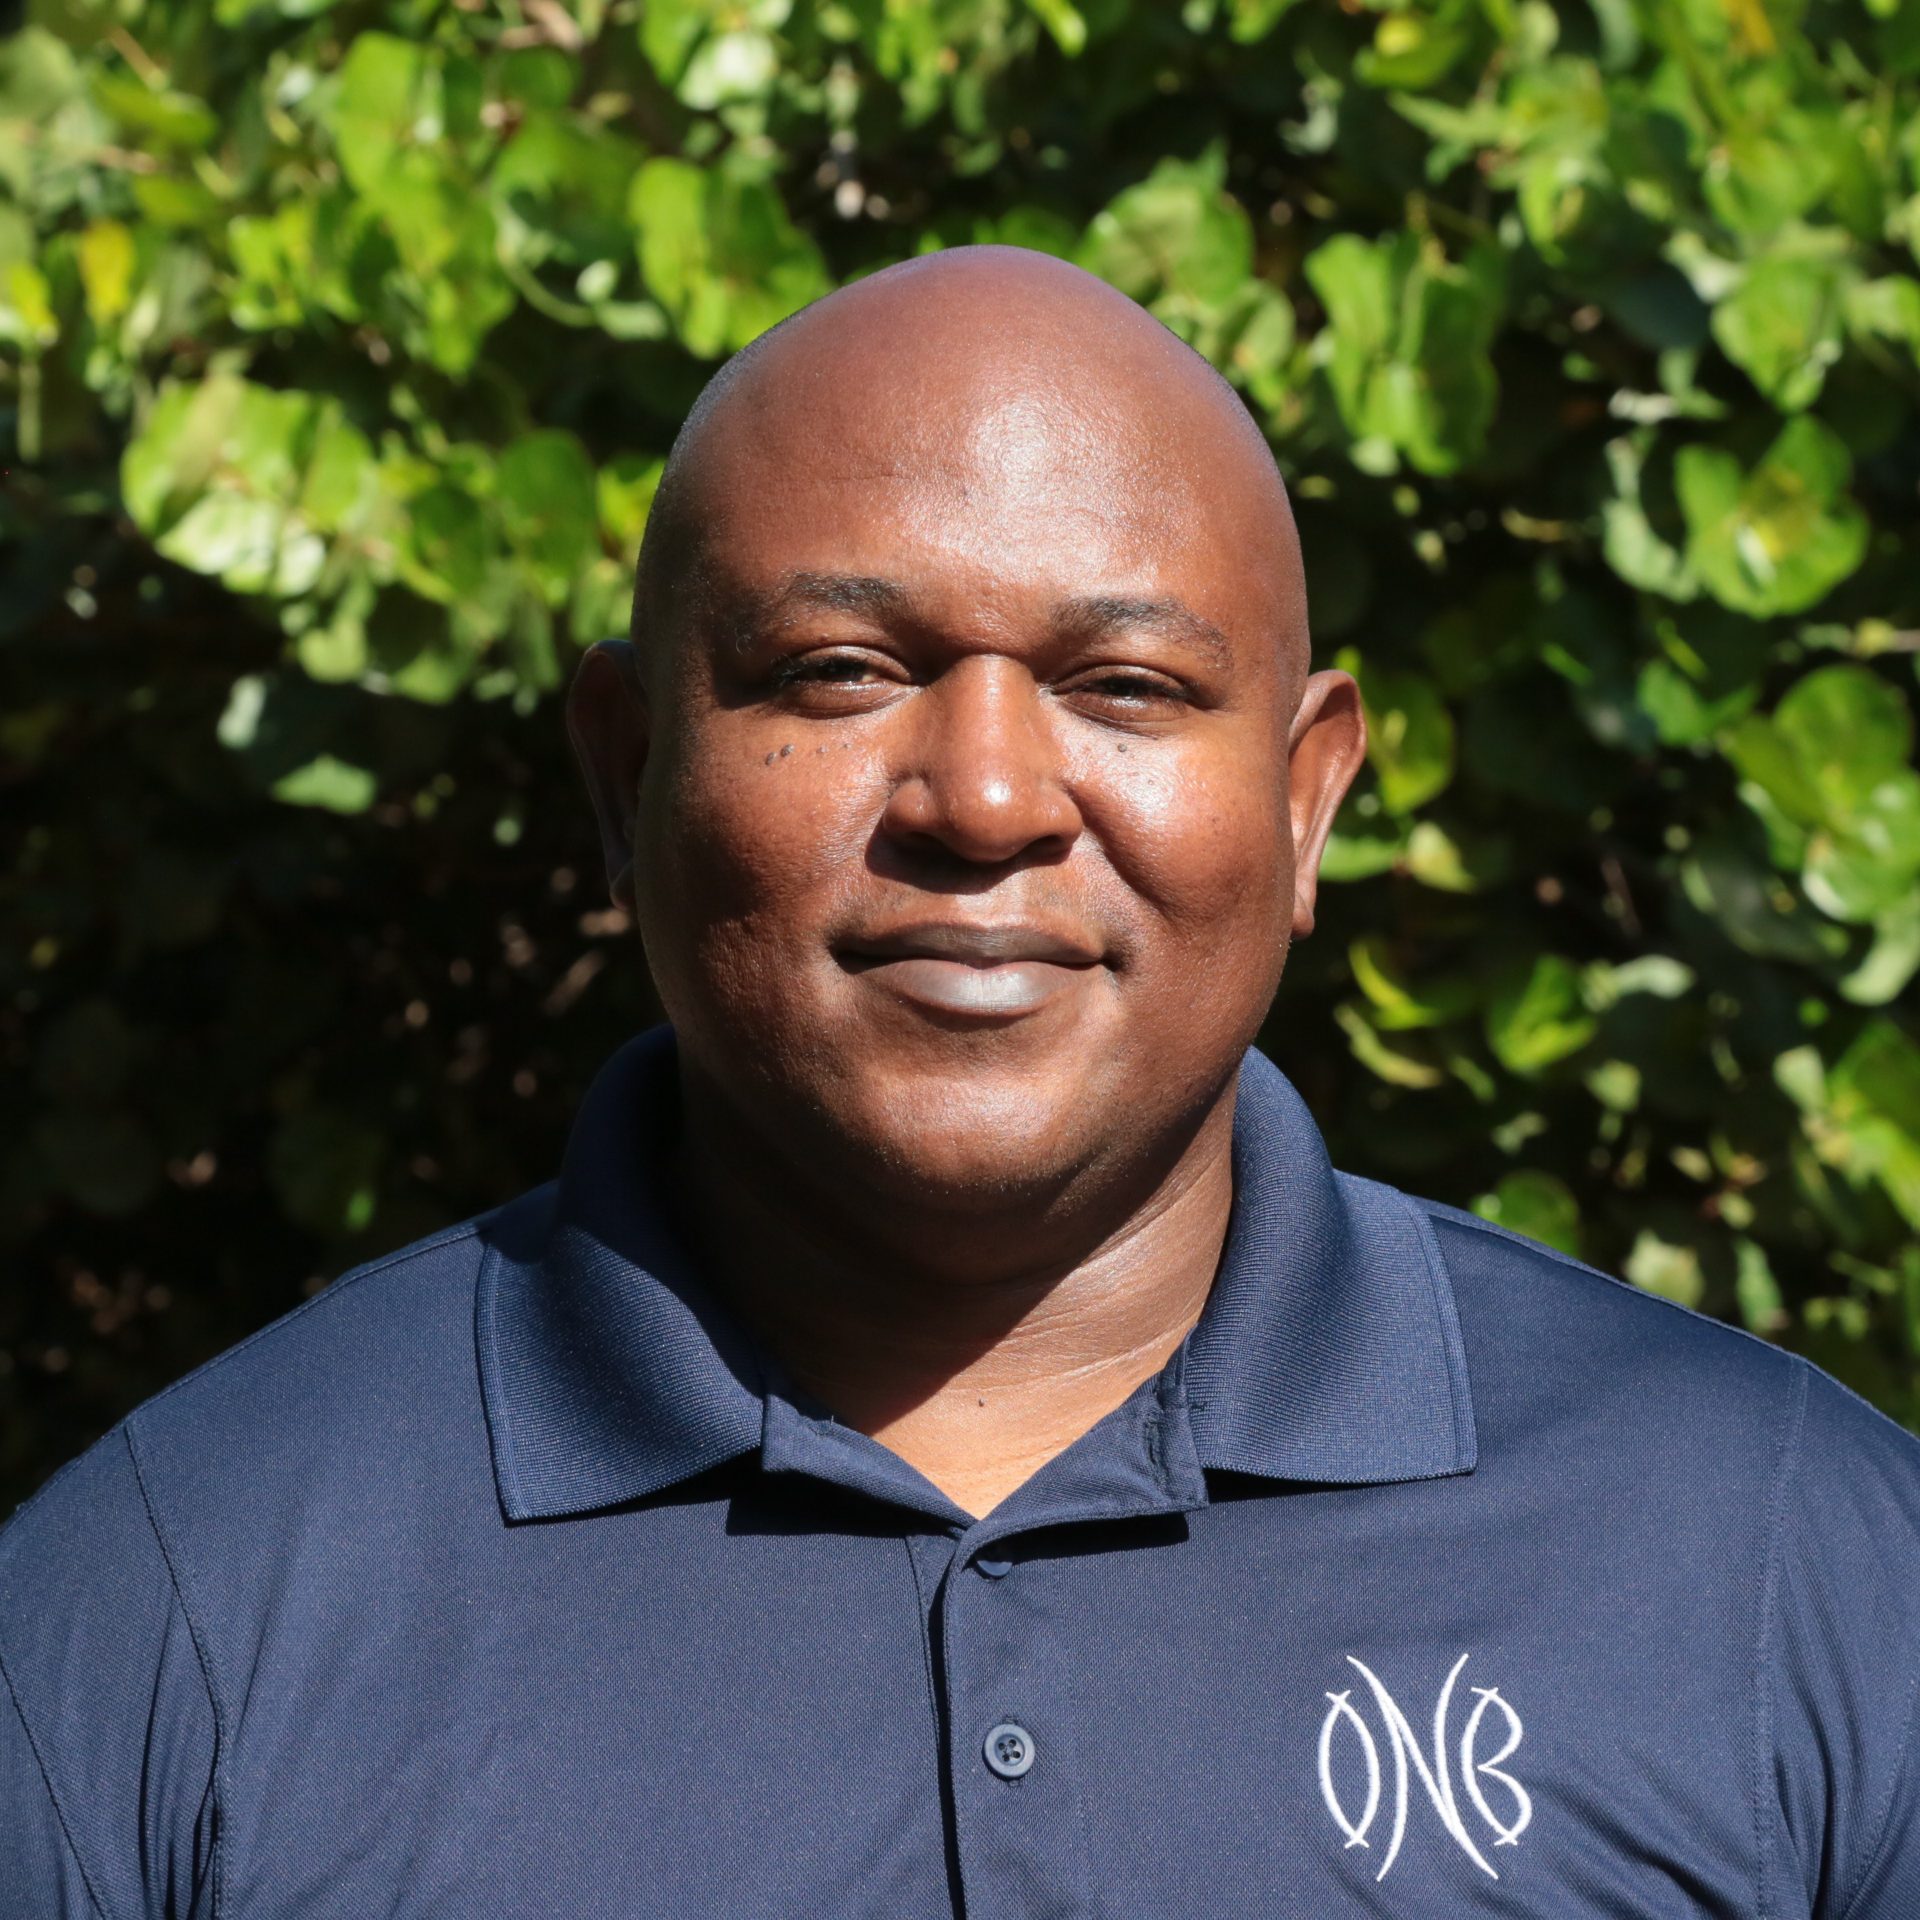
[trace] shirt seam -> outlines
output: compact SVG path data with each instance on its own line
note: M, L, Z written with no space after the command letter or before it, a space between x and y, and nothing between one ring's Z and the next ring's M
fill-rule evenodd
M1769 1811L1767 1776L1775 1735L1774 1640L1788 1496L1802 1458L1801 1442L1807 1398L1807 1374L1802 1366L1789 1369L1789 1399L1775 1461L1762 1567L1761 1598L1753 1673L1754 1703L1754 1741L1750 1792L1756 1851L1756 1920L1766 1920L1773 1911L1772 1864L1781 1835L1777 1800Z
M1915 1710L1920 1707L1920 1664L1916 1669L1906 1688L1900 1742L1875 1821L1873 1842L1839 1907L1839 1920L1850 1920L1895 1832L1892 1816L1901 1782L1909 1768L1914 1747ZM1810 1374L1813 1370L1811 1363L1802 1361L1803 1368Z
M932 1641L932 1611L934 1596L924 1585L922 1572L915 1546L915 1536L910 1532L903 1532L901 1537L909 1564L909 1571L919 1615L923 1673L936 1748L940 1746L941 1724L938 1679L934 1667Z
M1470 1471L1478 1462L1477 1430L1464 1336L1460 1327L1449 1275L1429 1216L1398 1189L1390 1189L1409 1207L1428 1280L1429 1301L1437 1322L1448 1375L1457 1464Z
M524 1508L517 1451L506 1394L491 1391L498 1373L497 1334L497 1268L502 1257L498 1245L489 1245L484 1251L474 1278L474 1332L482 1414L493 1446L494 1462L504 1513L510 1520L515 1511Z
M157 1505L138 1454L131 1418L123 1427L123 1435L142 1504L192 1644L214 1724L213 1795L213 1831L209 1869L209 1920L218 1920L223 1908L226 1825L224 1810L226 1802L225 1783L229 1741L226 1717L223 1713L206 1639L190 1605L175 1557L159 1520Z
M4 1682L8 1698L33 1758L64 1843L78 1873L92 1910L106 1920L109 1912L96 1889L67 1818L45 1757L25 1710L25 1706L5 1660L4 1651L0 1651L0 1681Z

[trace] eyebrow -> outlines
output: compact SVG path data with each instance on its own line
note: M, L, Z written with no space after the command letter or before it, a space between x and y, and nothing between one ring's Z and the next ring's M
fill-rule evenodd
M911 597L900 584L880 577L825 574L804 571L790 574L771 589L738 593L728 608L727 624L736 647L749 646L755 633L784 626L808 612L837 612L869 615L882 620L909 618L913 610Z
M907 588L885 577L800 572L790 574L774 588L741 595L732 605L727 623L738 646L748 645L755 631L782 626L809 612L837 612L866 615L880 620L915 621L923 618ZM1076 596L1055 604L1050 624L1057 633L1092 639L1130 629L1147 629L1192 645L1219 666L1231 665L1233 651L1224 631L1173 596Z
M1231 665L1232 649L1225 632L1174 597L1089 596L1064 601L1053 610L1056 629L1091 638L1127 629L1144 628L1189 643L1219 666Z

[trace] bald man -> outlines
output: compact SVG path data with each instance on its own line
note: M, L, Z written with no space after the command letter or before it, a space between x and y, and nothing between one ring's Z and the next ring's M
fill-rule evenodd
M1704 1915L1910 1920L1920 1909L1914 1725L1920 1650L1920 1446L1810 1366L1453 1209L1333 1169L1298 1095L1252 1047L1295 938L1311 933L1320 851L1366 746L1354 683L1310 668L1301 564L1283 488L1261 435L1219 376L1135 305L1071 266L1005 248L963 248L878 273L795 315L720 372L677 441L641 554L631 638L587 654L567 708L617 900L632 907L669 1023L619 1049L584 1096L558 1178L357 1273L128 1416L0 1532L0 1914L343 1920L537 1916Z

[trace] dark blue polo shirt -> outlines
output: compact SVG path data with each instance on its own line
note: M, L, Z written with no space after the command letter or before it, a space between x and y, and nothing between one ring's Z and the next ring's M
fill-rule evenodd
M665 1220L660 1168L676 1115L671 1037L658 1031L616 1053L584 1101L559 1180L358 1272L137 1409L0 1531L0 1914L8 1919L447 1920L669 1916L1419 1916L1809 1916L1912 1920L1920 1911L1914 1722L1920 1647L1920 1445L1812 1367L1468 1216L1332 1170L1306 1109L1278 1071L1251 1053L1241 1074L1230 1238L1205 1314L1169 1367L978 1523L883 1447L793 1397L705 1298Z

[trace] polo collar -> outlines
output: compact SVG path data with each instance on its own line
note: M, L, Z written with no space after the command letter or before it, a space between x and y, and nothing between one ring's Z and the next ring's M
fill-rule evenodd
M762 1448L770 1429L768 1388L749 1342L703 1286L672 1224L666 1183L679 1112L674 1035L662 1025L622 1045L593 1080L575 1118L559 1177L489 1216L476 1304L479 1371L500 1504L510 1520L561 1517L640 1498ZM1169 1373L1183 1391L1199 1465L1291 1481L1354 1484L1416 1480L1471 1470L1475 1443L1463 1348L1444 1265L1424 1211L1394 1188L1334 1171L1307 1108L1278 1068L1250 1049L1241 1067L1233 1140L1234 1201L1220 1267L1206 1307Z
M1465 1473L1476 1464L1476 1438L1463 1343L1444 1261L1425 1209L1394 1187L1334 1170L1309 1109L1280 1069L1250 1048L1241 1066L1232 1145L1234 1197L1219 1269L1205 1309L1186 1345L1185 1381L1197 1453L1203 1466L1293 1481L1345 1484L1391 1483Z
M759 1447L765 1396L757 1362L743 1334L697 1279L668 1207L669 1158L679 1125L676 1053L671 1028L660 1025L623 1044L597 1073L576 1113L557 1183L525 1196L499 1216L478 1280L477 1329L482 1386L500 1501L509 1519L555 1517L640 1498Z

